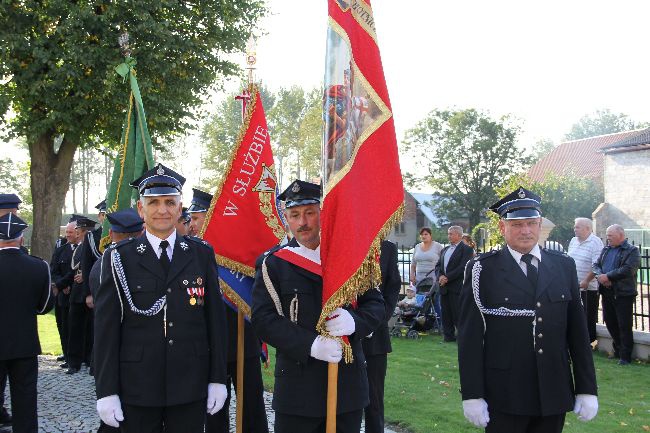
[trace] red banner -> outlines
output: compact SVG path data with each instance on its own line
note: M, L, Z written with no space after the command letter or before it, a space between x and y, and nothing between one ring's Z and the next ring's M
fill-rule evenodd
M265 251L278 244L285 235L285 231L278 213L275 169L269 134L263 106L257 87L251 86L250 90L251 96L237 142L222 180L215 193L207 214L201 237L213 246L218 264L234 271L250 277L254 276L256 259ZM241 298L230 289L232 285L224 281L224 293L241 308Z
M323 310L318 327L321 333L324 329L325 317L341 305L352 302L360 293L379 284L381 276L378 261L380 243L388 234L395 223L401 221L403 197L403 188L392 112L385 81L370 2L361 0L329 0L329 11L324 101L325 127L323 153L324 195L321 214L321 259L323 271Z

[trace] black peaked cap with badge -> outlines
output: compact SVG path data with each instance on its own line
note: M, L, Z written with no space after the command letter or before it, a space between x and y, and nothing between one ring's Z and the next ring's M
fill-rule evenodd
M207 212L210 206L213 197L213 195L195 188L192 188L193 192L193 196L190 207L188 208L187 212L191 213L200 212Z
M106 204L106 200L105 199L103 200L94 207L98 210L98 213L106 213L107 208Z
M85 218L84 216L76 214L72 214L70 217L68 222L71 223L76 222L80 219Z
M183 221L184 224L189 224L191 220L191 217L188 211L188 208L184 207L182 209L181 215L178 222Z
M0 218L0 240L10 240L18 238L21 234L28 226L24 221L17 216L11 213L8 213Z
M2 193L4 194L0 194L0 209L9 209L18 208L20 203L22 203L19 197L15 194L8 194Z
M83 228L94 229L94 228L97 223L97 222L91 219L84 216L77 215L76 223L76 227L79 228Z
M107 214L106 216L110 223L112 231L118 233L132 233L141 232L143 227L144 222L133 208L128 208L116 212Z
M145 197L149 196L182 195L182 188L186 180L183 176L160 163L156 167L146 172L139 178L131 182L130 186L137 189L140 195Z
M285 208L288 209L297 206L320 203L321 197L321 186L316 184L300 180L296 180L278 196L279 199L285 201Z
M541 200L540 196L520 186L519 188L504 197L489 207L490 210L498 214L501 219L510 220L534 218L541 217L541 211L540 206Z

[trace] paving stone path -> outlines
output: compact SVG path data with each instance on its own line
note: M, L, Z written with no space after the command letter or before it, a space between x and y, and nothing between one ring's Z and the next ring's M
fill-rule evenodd
M39 427L39 433L94 433L99 425L99 419L96 413L95 406L94 380L88 373L88 369L84 366L79 373L72 375L66 375L54 356L39 356L38 401ZM265 393L264 397L269 421L270 433L273 433L274 412L271 408L272 393ZM232 399L230 408L231 426L231 432L234 432L235 418L235 399ZM7 387L5 402L10 407L9 387ZM395 433L394 431L386 429L385 433ZM0 432L10 432L10 429L5 429ZM365 432L362 426L361 432Z

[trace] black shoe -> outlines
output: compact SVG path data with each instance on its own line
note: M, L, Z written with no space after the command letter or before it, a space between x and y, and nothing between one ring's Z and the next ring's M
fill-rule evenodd
M59 365L60 368L67 369L69 368L69 364L66 362L64 363Z
M71 375L76 373L80 371L80 368L69 367L65 374Z
M0 425L7 425L11 424L12 420L12 416L11 415L7 410L6 408L2 407L0 407Z
M618 365L623 365L621 366L630 365L630 361L624 360L625 359L621 359L618 361Z
M59 356L56 359L56 361L61 362L61 361L65 361L65 356L63 355Z

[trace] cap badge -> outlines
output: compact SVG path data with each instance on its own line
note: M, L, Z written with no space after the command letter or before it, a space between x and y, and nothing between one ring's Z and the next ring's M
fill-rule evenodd
M520 199L524 199L526 197L526 193L524 192L523 188L520 188L519 193L518 191L518 196Z
M298 183L294 183L294 186L293 184L291 191L292 189L292 192L296 193L300 191L300 189L301 189L299 184Z
M162 166L160 164L156 173L159 175L164 175L165 173L165 172Z

